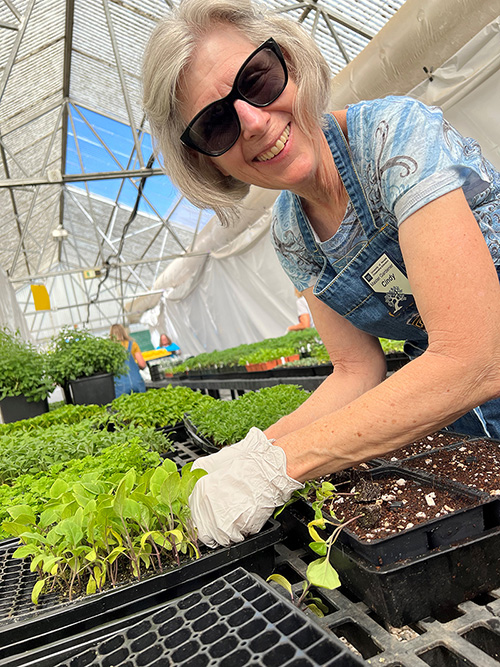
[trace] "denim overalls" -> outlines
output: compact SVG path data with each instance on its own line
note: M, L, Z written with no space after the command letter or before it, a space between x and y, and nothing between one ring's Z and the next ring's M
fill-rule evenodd
M412 359L424 352L428 343L428 337L411 292L398 240L398 229L395 225L374 219L352 160L346 139L335 118L328 115L328 127L325 132L335 163L363 229L364 243L343 269L337 273L316 242L309 222L300 205L296 202L295 211L305 245L323 267L313 290L314 295L348 320L356 327L374 336L406 341L405 350ZM500 398L471 411L448 427L456 431L473 435L500 438Z

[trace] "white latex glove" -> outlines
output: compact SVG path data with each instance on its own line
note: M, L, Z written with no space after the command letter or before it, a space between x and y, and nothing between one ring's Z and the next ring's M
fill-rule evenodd
M262 431L257 428L252 428L243 440L233 445L225 447L218 452L198 459L194 462L192 469L205 469L208 474L198 480L189 498L189 504L194 522L198 530L198 538L210 548L218 545L227 546L232 542L240 542L248 535L256 533L260 530L271 515L274 509L288 501L294 491L303 488L303 484L289 477L286 473L286 456L284 450L280 447L272 445Z

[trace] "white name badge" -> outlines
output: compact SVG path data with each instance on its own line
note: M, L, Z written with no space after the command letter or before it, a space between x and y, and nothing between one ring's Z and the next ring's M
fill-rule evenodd
M405 275L387 254L383 253L377 260L362 276L365 281L382 301L393 315L413 304L414 300L412 295L410 283Z

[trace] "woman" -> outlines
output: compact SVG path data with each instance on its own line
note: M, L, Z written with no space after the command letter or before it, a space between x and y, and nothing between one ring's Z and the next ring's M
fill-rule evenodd
M327 114L329 71L317 48L297 24L243 0L183 0L177 12L158 26L146 51L144 74L145 107L166 172L195 204L214 208L224 222L252 184L282 191L274 207L272 237L280 261L297 289L304 293L320 335L336 369L299 409L263 432L253 428L245 440L204 459L201 466L209 473L197 483L189 502L203 542L227 544L259 530L276 505L285 501L302 482L393 450L445 426L474 434L500 437L500 355L500 176L482 156L478 144L459 135L443 118L441 112L409 98L389 98L355 104L346 109ZM413 360L388 378L378 337L407 340L407 350Z
M115 388L115 396L117 397L123 394L137 393L146 391L145 383L138 369L146 369L146 362L143 357L141 351L137 342L130 338L122 325L118 324L113 324L110 329L110 338L119 342L128 352L127 366L128 370L127 373L120 376L115 376L114 380Z
M179 346L170 339L170 337L165 334L160 334L160 343L157 349L165 349L173 355L180 355L180 350Z

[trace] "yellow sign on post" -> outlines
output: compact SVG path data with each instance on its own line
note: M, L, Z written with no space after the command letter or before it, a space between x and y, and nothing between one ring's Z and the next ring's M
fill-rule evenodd
M49 295L45 285L37 285L31 284L31 291L33 295L35 307L36 311L46 310L50 310L51 308Z

